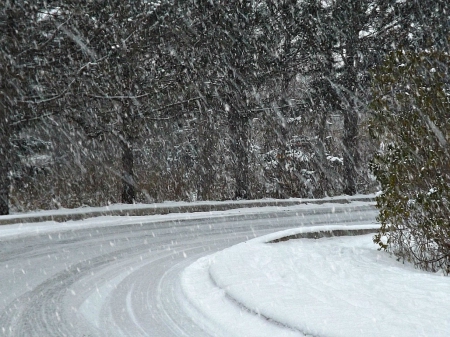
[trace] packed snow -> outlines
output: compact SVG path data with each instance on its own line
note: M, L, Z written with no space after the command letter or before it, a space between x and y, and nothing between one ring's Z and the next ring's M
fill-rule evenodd
M103 209L58 210L9 216L12 220L20 217L25 223L0 226L0 238L5 259L1 272L5 281L0 291L2 314L2 326L9 329L9 336L18 336L25 332L45 332L82 331L87 334L117 336L156 335L165 336L275 336L279 337L304 336L447 336L450 329L450 279L439 274L424 273L398 261L372 244L372 235L290 240L285 242L267 243L279 238L315 231L376 229L374 203L358 201L341 204L323 200L324 204L242 208L216 211L138 216L103 216L75 221L26 223L26 219L40 215L89 213ZM53 288L62 296L63 302L54 301ZM47 325L57 312L60 321ZM41 297L41 286L49 291L45 298ZM111 210L123 210L122 205L112 205ZM125 206L129 209L147 207L148 205ZM46 307L44 315L36 306ZM34 323L32 327L27 323L31 316ZM173 204L175 212L181 208ZM11 269L13 262L17 268Z

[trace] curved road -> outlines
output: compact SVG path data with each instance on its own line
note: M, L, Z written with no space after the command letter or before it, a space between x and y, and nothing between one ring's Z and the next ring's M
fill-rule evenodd
M190 336L197 337L208 336L183 310L179 301L183 301L178 282L179 273L188 265L199 258L251 238L289 228L310 225L374 223L377 212L372 205L355 206L350 204L333 207L315 206L300 211L293 208L280 209L277 213L258 210L243 215L219 216L194 220L187 215L180 215L180 219L175 221L139 223L110 226L98 224L94 227L65 229L56 227L51 232L0 238L0 335L21 337L32 336L90 336L158 336Z

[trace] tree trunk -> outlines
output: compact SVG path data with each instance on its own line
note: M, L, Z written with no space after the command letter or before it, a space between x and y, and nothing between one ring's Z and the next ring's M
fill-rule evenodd
M358 164L357 138L358 134L358 116L356 111L345 111L344 114L344 138L343 136L344 153L343 157L344 161L344 188L343 193L349 195L353 195L357 193L356 184L356 179L357 172L356 168Z
M297 182L293 179L287 164L290 159L288 157L290 148L289 143L290 136L286 118L280 107L280 112L275 115L274 128L276 128L277 142L279 150L278 157L278 180L276 188L276 193L278 198L286 198L293 195L297 192L298 186L296 186ZM285 76L283 80L282 90L283 94L287 93L289 89L289 81ZM280 101L281 108L290 105L286 97L282 97Z
M198 132L199 140L198 138L200 156L199 159L199 164L197 170L198 177L197 188L198 196L200 200L212 200L215 187L214 184L215 170L214 166L215 162L215 147L214 149L216 133L214 129L214 123L212 120L213 116L208 115L207 110L204 113L200 112L200 122L198 126Z
M279 132L277 140L279 146L278 163L279 175L278 173L279 179L276 189L276 193L278 198L287 198L297 191L296 181L293 181L292 177L287 164L288 164L289 144L288 146L289 136L289 131L284 121L279 126Z
M345 64L347 69L344 78L344 86L348 92L344 94L346 97L343 109L344 113L344 129L343 140L344 152L343 156L344 162L344 186L343 193L349 195L353 195L357 193L356 185L357 167L359 165L358 158L357 142L358 132L358 110L356 102L357 90L357 71L356 66L357 58L355 50L358 29L353 26L349 33L350 37L347 43L347 53L348 53ZM355 20L351 21L356 24Z
M335 179L337 178L330 166L326 157L326 151L325 144L326 132L327 110L323 108L319 110L317 130L317 139L314 145L317 156L312 159L316 161L315 164L318 168L318 186L314 194L314 198L315 197L321 198L326 196L328 191L332 190L332 184L329 184L330 174Z
M358 135L358 114L355 100L356 92L356 72L351 66L348 71L346 87L350 93L346 100L346 105L343 112L344 116L344 126L343 143L344 151L343 155L344 167L344 186L343 193L349 195L353 195L357 193L356 185L356 181L358 161L357 139Z
M0 115L0 215L9 215L9 202L10 180L9 176L10 166L10 161L9 134L7 130L9 130L9 126L7 122L7 119Z
M0 155L0 160L2 161L0 164L0 215L8 215L9 213L9 200L10 180L8 175L9 171L7 167L3 161L3 155Z
M134 167L134 161L133 150L131 142L127 141L123 141L122 144L122 203L133 204L135 200L135 194Z
M234 194L235 199L250 199L249 180L249 160L248 156L249 150L249 117L238 112L230 111L228 114L228 120L231 138L231 149L233 156L233 172L236 185Z

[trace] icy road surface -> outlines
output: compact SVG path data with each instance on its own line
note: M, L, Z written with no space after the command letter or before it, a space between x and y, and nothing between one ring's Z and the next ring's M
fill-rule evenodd
M254 237L298 226L341 224L345 225L373 223L377 213L372 204L357 202L349 204L304 205L279 208L272 207L205 213L136 217L103 217L65 223L42 223L23 225L0 226L0 336L86 336L154 336L191 336L196 337L209 336L197 322L197 318L184 312L185 300L180 289L180 274L184 268L199 258Z

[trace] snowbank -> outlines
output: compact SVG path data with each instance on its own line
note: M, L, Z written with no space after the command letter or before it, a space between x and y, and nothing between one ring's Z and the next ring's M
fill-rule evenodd
M280 199L268 199L227 201L208 201L186 202L169 202L150 204L117 204L101 207L83 207L72 209L62 209L19 213L4 216L0 216L0 225L8 224L53 221L62 222L72 220L80 220L93 217L106 216L145 216L178 213L188 213L201 212L222 211L245 208L278 207L285 207L310 204L367 202L372 202L376 199L374 194L368 195L340 196L319 199L304 199L300 198Z
M218 305L222 311L240 312L242 316L234 318L235 323L224 323L238 336L282 336L281 333L266 332L264 328L253 322L249 323L251 330L239 333L231 328L239 322L242 326L250 314L265 324L270 323L290 335L300 336L305 335L335 337L363 336L367 337L392 336L428 336L439 337L450 336L450 278L417 270L409 265L398 262L387 253L378 251L372 240L372 235L293 240L277 243L265 243L281 237L302 232L336 229L347 230L346 226L327 226L329 227L304 228L282 232L259 238L237 245L195 263L185 271L182 277L183 290L190 303L211 319L220 319L226 314L216 315L212 313ZM376 225L363 226L352 226L352 229L375 228ZM220 301L212 300L211 293L220 294ZM250 313L242 314L246 307ZM195 288L192 283L194 278L196 283ZM258 333L251 334L252 329Z

